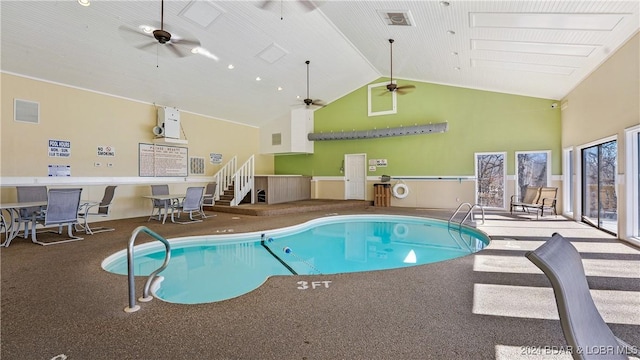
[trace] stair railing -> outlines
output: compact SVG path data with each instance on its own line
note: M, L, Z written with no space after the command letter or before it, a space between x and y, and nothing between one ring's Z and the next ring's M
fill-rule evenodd
M230 187L233 182L233 177L237 170L237 156L233 156L214 176L214 180L217 184L218 188L215 195L215 200L220 200L220 195L226 190Z
M234 197L230 204L232 206L237 206L248 193L253 189L254 185L255 170L254 159L254 154L233 174ZM251 204L255 204L255 192L252 192Z

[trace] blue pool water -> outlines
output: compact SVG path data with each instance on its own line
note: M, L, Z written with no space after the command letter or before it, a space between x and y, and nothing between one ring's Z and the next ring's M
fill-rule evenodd
M213 302L233 298L249 292L259 287L269 276L280 275L332 274L390 269L431 263L464 256L480 250L489 243L489 239L484 233L468 227L448 226L446 221L405 216L377 215L325 216L303 224L281 229L250 233L201 236L171 239L171 259L168 267L160 274L164 278L153 294L167 302L190 304ZM164 246L158 241L135 246L134 251L134 274L140 276L147 276L162 265L164 258ZM109 272L127 275L127 262L126 249L110 256L103 261L102 267Z

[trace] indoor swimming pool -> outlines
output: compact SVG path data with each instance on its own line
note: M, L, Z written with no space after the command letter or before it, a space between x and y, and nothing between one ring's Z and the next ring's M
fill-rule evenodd
M296 226L260 232L186 237L171 239L171 257L168 267L160 273L162 280L153 290L155 296L167 302L189 304L214 302L233 298L247 293L257 288L271 276L280 275L297 275L332 274L381 270L420 265L461 257L479 251L489 244L489 238L482 231L440 220L417 217L388 215L349 215L321 217ZM134 275L147 276L160 267L165 259L165 250L163 244L157 241L134 246ZM127 275L127 254L126 249L107 257L102 264L102 268L114 274Z

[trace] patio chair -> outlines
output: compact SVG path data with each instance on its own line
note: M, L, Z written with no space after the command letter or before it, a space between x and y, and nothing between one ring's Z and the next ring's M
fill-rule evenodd
M99 202L87 202L81 205L77 216L83 219L83 223L76 226L87 234L91 234L103 232L114 231L114 228L100 227L90 228L88 221L89 216L95 216L108 217L110 212L111 205L112 205L116 187L114 184L106 187L102 200Z
M211 207L215 205L215 199L217 191L217 182L210 182L212 183L208 183L205 189L204 195L202 203L203 208L201 210L203 215L205 214L204 211L204 206L208 206Z
M163 220L162 213L163 209L166 213L172 208L173 204L172 200L162 200L152 199L152 211L150 216L148 220L152 219L156 216L155 213L157 210L157 220ZM165 184L161 185L151 185L151 195L169 195L169 186Z
M540 194L540 187L534 186L527 186L524 194L521 200L517 200L517 195L512 195L510 203L510 214L518 207L522 207L523 211L528 211L526 205L532 205L536 204L539 198Z
M190 221L183 222L175 221L178 223L183 224L187 224L197 222L202 222L203 217L204 219L205 217L202 211L202 204L204 191L205 187L188 187L186 191L186 196L180 203L173 206L173 210L178 210L178 219L181 213L189 213L189 217ZM200 216L201 219L194 219L194 216Z
M535 250L526 253L526 257L539 268L543 271L551 283L554 293L562 329L566 340L574 359L628 359L628 354L638 355L637 347L633 347L615 336L603 319L597 309L592 299L582 263L580 254L572 244L558 233L554 233L551 238Z
M48 193L47 207L44 211L44 217L38 217L36 213L33 214L33 224L31 231L32 242L42 245L48 245L65 243L84 239L73 235L74 226L79 222L77 216L80 203L82 188L75 188L73 189L50 189ZM36 225L40 223L46 227L52 225L58 225L58 231L48 231L61 234L62 226L67 225L68 229L68 238L53 242L41 242L36 239Z
M16 186L17 196L17 202L31 202L40 201L47 202L47 186ZM34 213L38 216L43 217L41 212L45 207L34 206L20 209L19 216L16 220L18 222L18 226L24 225L24 238L28 238L30 231L30 227L34 227L32 221Z

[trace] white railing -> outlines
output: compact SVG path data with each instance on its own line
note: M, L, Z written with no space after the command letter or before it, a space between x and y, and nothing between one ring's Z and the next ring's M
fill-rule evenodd
M220 195L226 190L227 190L234 180L233 177L237 170L237 156L235 156L225 164L214 176L214 180L217 184L217 189L215 197L215 200L220 200Z
M253 189L254 185L254 173L255 169L254 164L254 154L233 174L234 194L234 198L230 205L233 206L237 206L244 197ZM252 192L252 196L251 203L254 204L255 202L255 192Z

